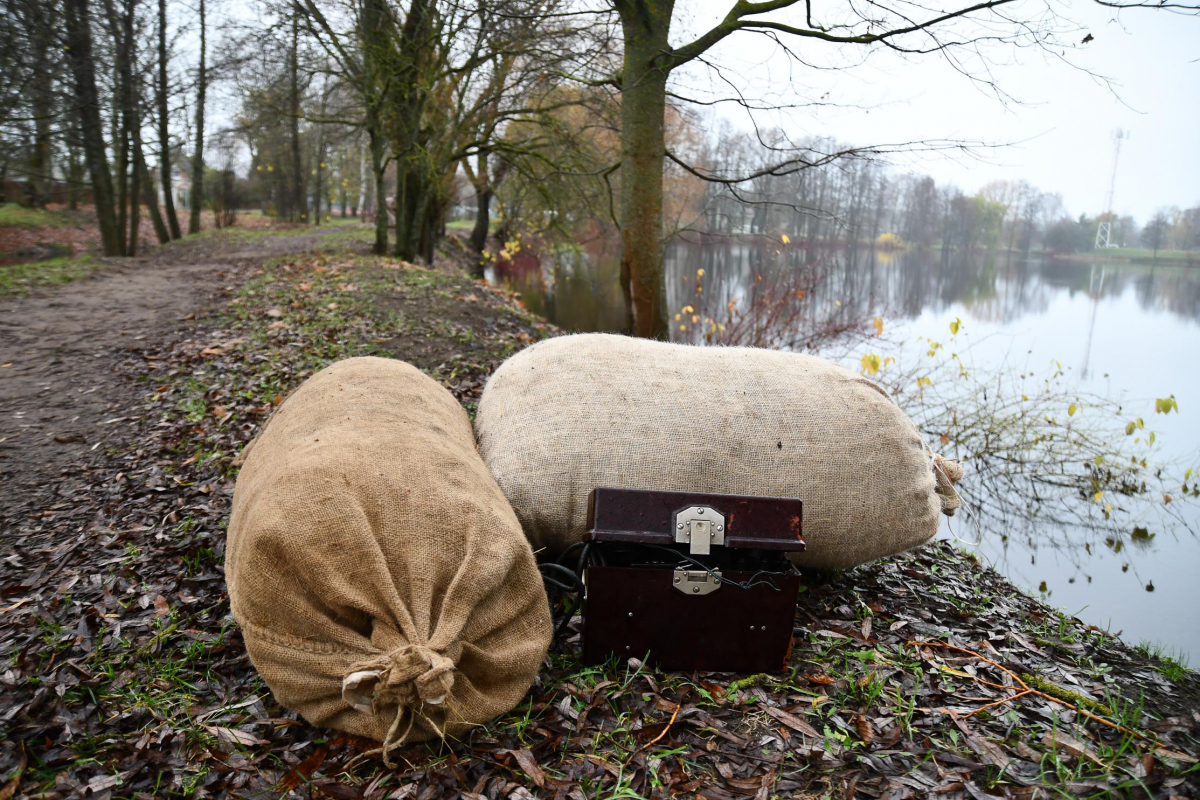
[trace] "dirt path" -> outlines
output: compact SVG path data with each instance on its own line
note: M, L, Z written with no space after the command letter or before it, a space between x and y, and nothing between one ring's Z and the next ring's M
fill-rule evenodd
M43 482L99 447L122 422L126 381L118 367L124 361L141 358L141 349L187 333L210 308L215 298L231 291L241 275L272 257L309 250L323 234L305 233L264 237L247 242L185 241L141 258L111 260L113 266L77 282L24 297L0 300L0 446L0 508L8 506L14 495Z

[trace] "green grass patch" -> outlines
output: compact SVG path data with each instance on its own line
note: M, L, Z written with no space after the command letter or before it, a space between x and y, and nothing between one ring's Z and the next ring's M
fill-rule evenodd
M1177 652L1158 643L1144 642L1136 646L1135 650L1153 662L1153 668L1162 675L1170 680L1178 682L1185 680L1192 674L1186 654Z
M1072 254L1067 257L1079 260L1085 260L1093 258L1114 259L1126 259L1136 262L1150 261L1167 262L1181 262L1185 264L1200 264L1200 251L1193 250L1189 251L1161 249L1156 254L1152 249L1142 248L1108 248L1080 252Z
M188 235L184 238L167 243L171 246L177 246L190 241L205 240L217 243L247 243L269 239L282 236L293 236L305 229L288 227L280 228L251 228L241 227L236 226L218 229L206 228L195 234Z
M0 204L0 227L20 227L25 228L54 227L71 224L65 215L61 213L42 209L24 207L14 203Z
M320 252L334 253L346 249L361 249L361 245L371 245L374 241L375 233L374 226L358 225L356 221L335 219L334 224L326 223L332 230L324 234L316 248Z
M13 295L25 295L34 289L61 285L85 277L102 268L104 264L87 254L74 257L63 257L41 261L9 265L0 265L0 296Z

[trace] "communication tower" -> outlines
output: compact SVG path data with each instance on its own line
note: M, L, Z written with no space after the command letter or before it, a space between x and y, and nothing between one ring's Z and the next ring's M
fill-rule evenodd
M1118 128L1113 135L1114 145L1114 153L1109 187L1105 207L1105 211L1098 226L1094 245L1094 249L1111 248L1119 246L1111 241L1112 224L1111 226L1114 198L1115 180L1120 150L1122 141L1129 138L1129 133Z

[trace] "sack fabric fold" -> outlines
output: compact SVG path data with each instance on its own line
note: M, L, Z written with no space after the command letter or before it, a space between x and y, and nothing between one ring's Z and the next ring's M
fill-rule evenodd
M400 743L456 736L515 707L533 682L551 641L548 602L531 549L510 506L478 456L468 416L447 390L407 363L379 358L354 358L334 364L310 378L281 405L253 445L238 478L228 536L226 572L233 614L242 628L250 658L280 703L312 722L385 742L385 751Z

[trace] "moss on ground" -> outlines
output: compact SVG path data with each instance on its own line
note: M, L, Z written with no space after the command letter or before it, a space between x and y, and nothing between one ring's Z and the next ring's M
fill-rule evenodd
M75 257L65 257L19 264L0 265L0 296L11 295L23 295L35 289L56 286L85 277L104 267L104 262L86 254Z

